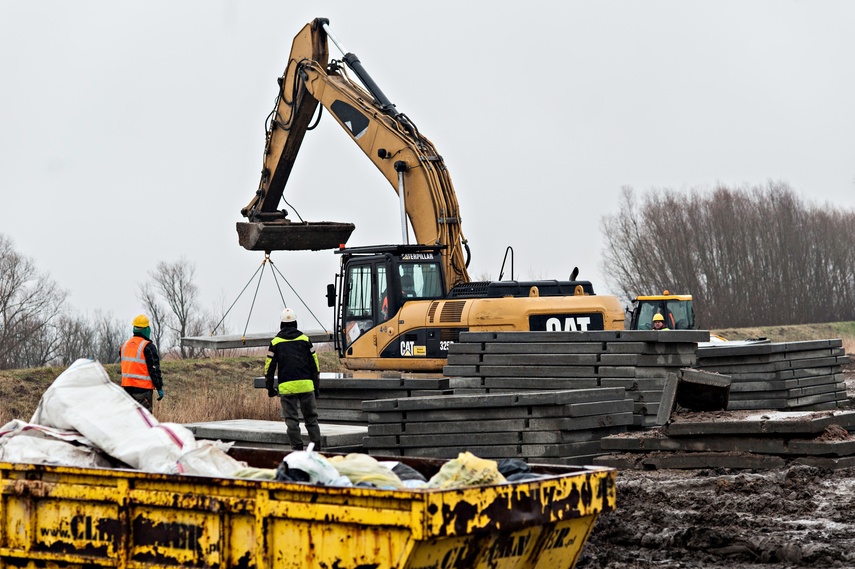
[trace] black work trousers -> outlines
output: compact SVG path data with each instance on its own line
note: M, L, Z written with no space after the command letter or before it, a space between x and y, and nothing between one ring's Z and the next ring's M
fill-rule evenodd
M131 392L127 390L125 391L136 401L146 409L153 414L153 390L143 390Z
M287 432L292 450L303 450L303 444L299 421L299 412L301 410L310 442L314 443L314 451L321 451L321 438L316 400L312 391L308 393L281 395L280 400L287 427Z

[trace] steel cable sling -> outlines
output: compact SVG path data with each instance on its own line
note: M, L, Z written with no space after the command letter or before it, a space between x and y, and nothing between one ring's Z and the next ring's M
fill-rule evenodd
M317 317L274 263L270 257L270 253L266 253L261 264L255 271L236 298L210 333L211 337L224 321L232 309L258 274L255 290L245 324L244 330L241 336L241 342L246 345L246 334L257 297L266 264L269 262L274 280L284 308L287 306L280 284L275 275L278 274L291 290L323 330L326 329Z

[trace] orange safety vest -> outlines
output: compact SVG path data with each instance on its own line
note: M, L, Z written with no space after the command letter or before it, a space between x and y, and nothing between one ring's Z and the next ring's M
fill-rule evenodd
M138 336L134 336L123 344L121 352L121 366L122 380L121 385L124 387L133 387L154 390L154 385L149 374L148 368L143 351L146 345L151 343L144 338Z

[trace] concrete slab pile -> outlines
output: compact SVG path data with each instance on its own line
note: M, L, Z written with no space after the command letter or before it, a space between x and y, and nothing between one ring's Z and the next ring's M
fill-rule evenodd
M197 439L216 440L227 442L233 442L235 447L244 448L268 448L286 451L290 448L286 424L282 421L236 419L218 421L193 423L183 425L192 431ZM362 440L367 431L367 426L337 425L321 424L321 443L324 450L330 452L362 452ZM310 443L305 425L301 423L301 432L305 447Z
M723 345L699 347L697 351L697 368L724 374L732 379L728 409L735 410L769 409L788 410L833 410L846 403L847 399L842 368L850 360L845 353L840 339L754 344L733 346Z
M667 375L685 367L695 367L697 343L710 340L708 331L591 331L587 332L462 332L458 341L450 346L448 360L443 373L451 378L449 385L456 394L490 394L558 389L586 389L598 387L621 387L633 401L633 425L645 427L654 425Z
M448 378L407 378L403 377L362 379L354 378L333 378L321 377L321 396L317 400L320 422L335 424L348 424L367 425L368 419L362 408L363 401L417 397L434 397L452 395Z
M316 400L319 416L319 420L323 423L343 425L366 425L368 421L362 409L362 402L368 400L451 395L453 391L449 388L449 379L436 374L424 377L413 377L412 373L390 372L353 372L350 376L339 373L322 373L320 379L320 397ZM255 377L254 387L261 390L265 387L265 377Z
M575 465L587 464L600 453L599 438L627 430L633 419L633 401L627 398L622 387L569 390L414 398L365 401L362 406L369 419L368 435L362 442L367 453L385 455L454 458L461 452L468 451L482 458L519 458L536 463L570 464Z
M710 468L762 469L779 468L793 463L835 469L855 466L855 436L849 431L855 429L855 411L794 412L790 411L721 411L717 412L676 414L672 416L672 422L663 427L639 432L611 435L600 440L602 449L616 454L602 456L594 460L594 464L625 469Z

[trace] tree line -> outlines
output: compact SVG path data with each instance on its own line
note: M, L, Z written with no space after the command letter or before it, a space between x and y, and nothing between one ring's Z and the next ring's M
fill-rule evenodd
M119 362L121 345L130 336L131 324L102 311L96 311L91 315L78 312L67 304L68 294L46 272L39 270L33 260L17 251L11 238L0 233L0 370L55 365L68 365L80 357L91 357L105 363ZM211 332L217 323L215 317L200 307L198 288L194 282L195 266L184 258L174 262L160 262L148 274L148 279L138 285L137 297L152 321L152 339L163 354L173 353L182 358L200 357L202 350L180 347L180 337L201 335Z
M631 187L623 188L618 213L601 218L601 229L604 236L603 271L613 289L628 300L640 294L656 294L666 289L675 294L693 294L696 318L701 328L745 327L855 320L855 212L805 202L785 183L769 183L762 186L735 188L720 186L708 191L650 190L639 197ZM82 314L67 305L67 293L29 258L17 252L11 239L0 233L0 369L69 364L83 354L107 363L119 361L119 348L130 334L130 324L107 313ZM200 307L194 265L185 259L158 263L138 286L137 297L152 321L152 339L163 353L185 358L199 357L203 351L180 346L180 337L206 335L219 324L215 316Z
M619 212L600 220L604 241L603 270L611 285L628 300L639 294L659 294L665 289L676 294L693 294L696 318L701 328L746 327L855 320L855 213L828 204L821 206L803 201L787 184L771 182L765 185L743 188L716 187L710 191L652 190L639 197L631 187L623 188Z

